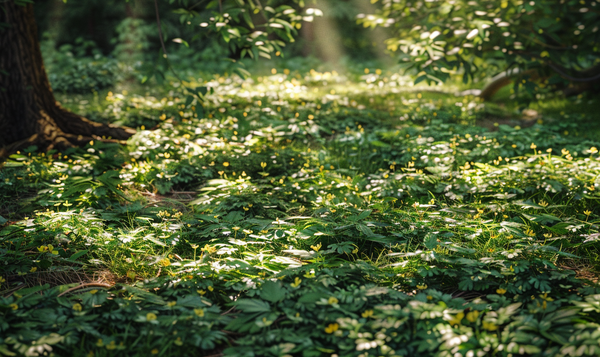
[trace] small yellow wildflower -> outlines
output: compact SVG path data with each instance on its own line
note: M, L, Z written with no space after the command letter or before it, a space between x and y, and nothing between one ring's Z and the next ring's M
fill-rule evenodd
M327 334L331 334L338 330L339 328L339 324L335 323L331 324L329 324L324 330Z
M206 293L206 291L204 290L197 290L197 293L200 295L205 295Z
M157 319L157 315L153 313L147 313L146 318L147 321L153 321Z
M535 150L537 147L533 142L530 146L530 148Z
M98 339L96 343L96 346L99 347L103 347L104 345L104 343L102 339Z
M160 351L156 348L155 348L151 350L151 354L158 354L159 352Z
M316 245L312 245L310 246L312 250L313 249L316 253L317 252L321 249L322 245L321 243L320 243Z
M367 318L373 316L373 310L367 310L365 311L360 315L364 318Z
M78 311L78 312L82 311L82 306L78 303L77 303L73 305L72 308L74 311Z
M332 296L333 297L329 297L328 302L328 304L333 305L333 304L337 304L339 301L338 299Z
M416 287L421 290L427 289L427 285L425 284L421 284L423 285L417 285Z
M165 259L161 259L159 262L160 265L166 267L171 265L171 263L169 259L167 258L163 258Z
M477 319L480 313L478 312L480 311L474 310L476 311L472 311L466 314L466 318L469 322L474 323Z
M506 289L500 288L496 290L496 293L500 295L502 295L506 293L507 291Z
M465 315L464 312L460 312L457 314L449 320L448 321L452 326L461 324L461 322Z
M114 340L109 343L109 344L104 347L109 350L114 350L117 346L116 347L116 342Z
M201 251L210 254L214 253L218 250L216 248L211 246L207 244L202 248L201 247Z
M177 304L176 301L170 301L172 302L168 302L167 305L169 307L173 307Z
M18 305L14 303L10 303L12 304L9 304L9 306L12 310L16 310L18 309Z
M598 149L595 147L591 147L589 150L591 154L594 154L598 152Z
M199 317L204 317L205 313L204 309L194 309L194 313Z
M492 322L487 321L483 321L482 326L483 329L490 331L494 331L498 329L498 326Z
M302 281L299 277L296 277L294 283L289 284L294 288L298 287Z
M212 286L208 286L207 288L210 292L214 291L214 287Z
M223 166L228 167L230 165L229 162L223 162Z
M583 213L587 216L591 215L592 212L589 210L585 210Z
M261 162L260 165L263 169L267 166L267 163L265 162Z
M33 267L30 269L30 273L33 273L37 271L37 267Z

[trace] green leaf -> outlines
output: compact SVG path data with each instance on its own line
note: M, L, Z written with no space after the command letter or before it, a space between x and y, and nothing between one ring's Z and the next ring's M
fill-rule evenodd
M239 310L250 313L255 312L270 312L271 308L269 303L261 300L255 299L238 299L234 304Z
M161 305L165 305L166 303L163 298L157 295L142 289L128 285L124 284L121 286L127 291L133 295L133 296L149 302L155 304Z
M283 300L286 294L286 289L282 287L281 282L267 281L262 285L262 289L260 293L261 298L262 298L273 303Z
M433 234L427 234L424 240L424 244L427 249L432 250L438 246L439 244L438 240L437 235Z
M427 75L422 75L418 77L417 77L414 82L414 85L416 85L423 81L427 79Z
M78 260L76 259L84 255L89 251L87 250L83 250L75 253L68 258L68 260L73 261Z

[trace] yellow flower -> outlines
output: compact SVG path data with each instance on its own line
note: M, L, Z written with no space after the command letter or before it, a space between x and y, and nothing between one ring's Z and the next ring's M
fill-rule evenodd
M178 337L174 342L174 344L178 346L182 346L183 344L181 337Z
M361 314L363 318L367 318L373 316L373 310L367 310L365 311Z
M531 149L536 149L537 147L533 142L530 146Z
M316 252L317 252L321 249L322 245L320 242L319 244L315 245L311 245L310 247Z
M197 290L197 293L201 295L205 295L206 293L206 291L204 290Z
M169 307L174 307L176 305L176 301L170 301L172 302L168 302L167 305Z
M163 258L165 259L161 259L159 262L160 265L166 267L171 265L171 263L169 259L167 258Z
M151 354L158 354L159 352L160 351L156 348L155 348L151 350Z
M201 247L201 251L210 254L214 253L218 250L216 248L211 246L207 244L202 248Z
M594 154L598 152L598 149L595 147L591 147L589 150L591 154Z
M324 330L327 334L331 334L338 330L339 328L339 324L335 323L331 324L329 324Z
M37 271L37 267L32 267L30 270L31 273L33 273Z
M591 215L592 212L589 210L585 210L583 213L587 216Z
M338 299L332 296L333 297L329 297L328 302L328 304L333 305L331 304L336 304L340 301Z
M263 169L267 166L267 163L265 162L261 162L260 165Z
M298 287L302 281L299 277L296 277L294 283L289 284L294 288Z
M483 329L490 331L494 331L498 329L498 326L492 322L484 321L483 321L482 325Z
M223 166L228 167L230 165L229 162L223 162Z
M16 310L18 309L18 305L14 303L10 304L9 306L12 310Z
M465 315L464 312L460 312L457 314L449 320L448 320L451 325L457 325L461 324L461 322Z
M468 313L467 312L466 318L469 322L474 323L477 319L480 313L478 312L480 311L474 310L476 311L472 311Z
M114 340L109 343L109 344L105 346L106 348L106 349L110 350L114 350L116 348L116 344Z
M152 321L157 319L157 315L153 313L147 313L146 318L147 321Z
M204 309L194 309L194 313L199 317L204 317L205 313Z
M212 286L208 286L207 289L212 292L213 290L214 292L214 287Z
M315 276L314 272L309 272L307 271L303 276L306 278L315 278Z
M427 285L425 284L421 285L417 285L416 287L421 290L427 289Z
M77 303L73 305L72 308L75 311L82 311L82 306L78 303Z
M500 295L502 295L506 293L507 291L506 289L500 288L496 290L496 293Z
M103 347L104 345L104 343L102 339L98 339L96 343L96 346L99 347Z

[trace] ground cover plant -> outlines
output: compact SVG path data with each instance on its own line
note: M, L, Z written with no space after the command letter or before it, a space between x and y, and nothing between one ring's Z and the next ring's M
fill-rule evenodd
M90 118L139 128L126 145L93 141L81 148L39 153L33 147L10 156L0 172L0 355L178 356L221 355L232 356L591 356L600 354L600 290L596 284L600 265L600 164L596 98L583 96L535 105L540 116L528 128L505 124L513 108L409 85L410 79L372 67L353 74L272 68L269 74L242 79L236 76L202 76L189 84L207 86L206 103L187 98L178 82L153 88L99 89L94 94L59 96L63 105ZM492 131L474 124L479 121L491 122Z

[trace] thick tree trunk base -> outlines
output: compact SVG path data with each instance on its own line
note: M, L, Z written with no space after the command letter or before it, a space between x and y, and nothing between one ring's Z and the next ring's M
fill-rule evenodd
M135 134L135 130L127 127L121 127L93 122L85 118L64 110L59 107L57 111L62 115L57 119L56 115L51 115L43 110L38 111L38 120L37 120L39 131L32 135L24 139L13 142L1 148L0 149L0 159L4 159L17 151L25 149L31 146L35 146L40 150L46 151L55 149L62 150L71 147L83 146L93 140L104 142L112 142L125 144L127 139Z
M0 14L0 22L8 25L0 34L0 157L5 157L15 151L35 144L40 149L60 149L72 146L83 145L91 140L115 141L127 139L135 133L134 129L96 123L63 109L55 100L44 67L40 49L32 5L20 6L11 0L2 4Z

